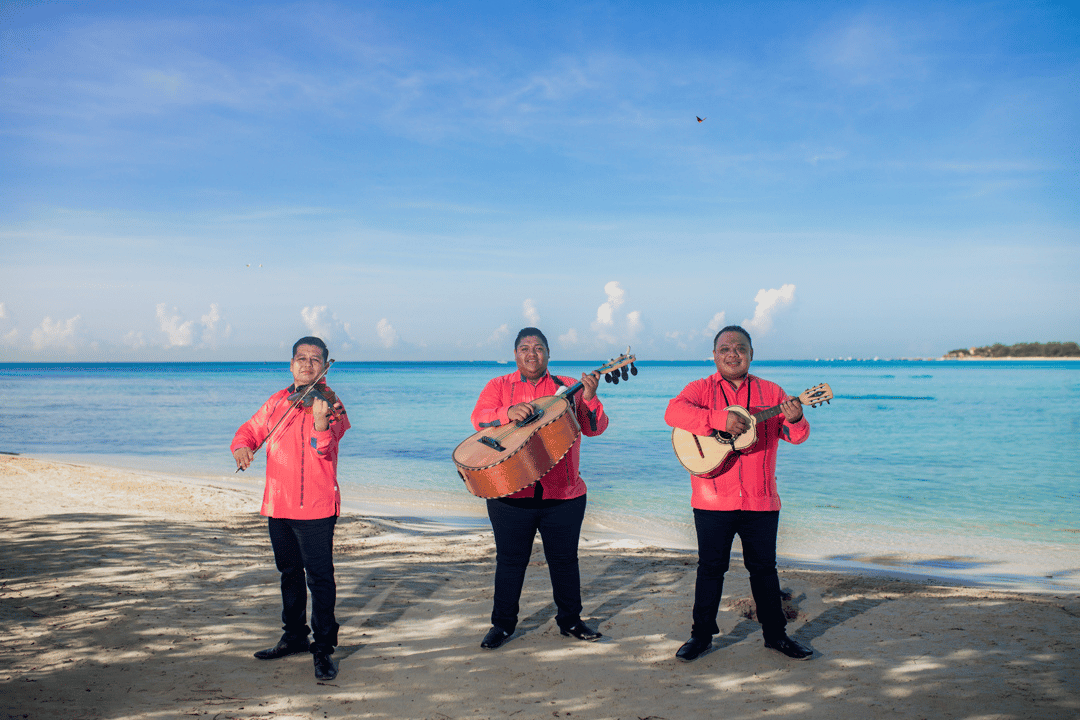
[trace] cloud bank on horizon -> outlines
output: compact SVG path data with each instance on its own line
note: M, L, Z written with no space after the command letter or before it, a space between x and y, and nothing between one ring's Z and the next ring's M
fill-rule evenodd
M475 2L260 4L258 14L241 2L102 4L76 0L65 3L12 3L0 7L0 120L5 128L0 179L0 361L96 360L258 360L278 358L303 334L323 336L341 360L506 359L517 327L542 327L559 358L599 360L632 345L642 359L702 359L716 330L741 318L760 358L938 356L958 346L1078 339L1080 284L1080 203L1068 192L1080 167L1076 70L1080 65L1080 12L1065 5L1018 2L874 5L857 2L635 7L606 2L560 8Z

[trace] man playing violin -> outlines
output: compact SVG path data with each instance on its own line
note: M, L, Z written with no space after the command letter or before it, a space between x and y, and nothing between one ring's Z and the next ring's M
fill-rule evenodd
M255 653L256 659L271 660L298 653L311 652L317 680L332 680L338 673L331 656L337 643L338 624L335 619L336 588L332 552L333 533L340 510L340 493L336 479L339 441L350 425L342 406L324 384L316 384L302 401L300 395L323 376L329 356L325 343L317 337L303 337L294 344L290 367L294 384L276 393L237 431L230 446L238 468L248 469L258 448L266 441L266 481L260 514L268 517L269 534L277 567L281 576L283 636L275 646ZM311 628L306 624L307 590L311 589Z
M742 450L734 450L719 468L702 476L691 475L692 501L699 552L691 638L678 649L676 657L689 663L710 649L712 636L719 632L716 619L734 536L738 533L766 648L774 649L794 659L808 658L813 651L788 637L776 564L776 542L780 505L775 476L776 456L780 438L795 445L806 440L810 431L799 400L788 397L780 386L748 373L753 354L750 335L740 326L724 327L714 339L713 357L718 373L690 384L668 405L664 420L670 425L704 437L720 430L734 438L750 429L746 418L725 409L737 404L747 408L780 406L782 414L758 425L758 440Z
M571 449L550 471L529 487L503 498L486 500L496 545L496 565L492 625L481 644L484 649L497 649L511 638L517 626L520 597L536 531L540 531L557 609L556 620L562 634L588 641L598 640L603 635L583 623L578 556L578 542L586 505L586 486L579 473L580 436ZM538 328L528 327L519 331L514 346L517 372L491 380L481 393L470 419L477 430L524 420L534 411L533 400L556 394L560 387L568 387L577 382L572 378L553 375L548 372L549 348L546 337ZM596 394L600 373L594 372L581 375L582 391L573 408L583 435L596 436L604 432L609 421Z

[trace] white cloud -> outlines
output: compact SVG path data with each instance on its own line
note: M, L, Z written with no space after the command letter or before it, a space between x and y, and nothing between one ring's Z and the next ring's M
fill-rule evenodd
M617 281L610 281L604 287L604 291L607 297L606 301L599 306L596 320L592 324L592 329L596 334L596 342L598 347L624 342L632 338L642 327L641 312L636 310L629 313L625 316L625 322L620 329L616 312L625 303L625 292Z
M612 325L614 313L623 303L625 293L617 281L610 281L604 287L604 291L607 296L607 300L599 306L597 313L597 322L603 325Z
M767 333L772 329L774 316L783 309L792 304L796 287L792 284L785 284L780 289L760 290L754 298L757 305L753 319L744 319L743 326L749 331L759 333Z
M61 347L74 348L75 345L73 339L76 324L81 319L81 315L76 315L68 320L52 322L51 317L45 317L40 327L33 330L31 337L31 342L35 350L41 350L51 347Z
M327 306L304 307L301 311L302 320L310 335L321 338L325 341L330 334L330 328L323 316L327 310Z
M15 345L19 332L17 328L15 328L3 335L4 344Z
M726 312L718 312L713 317L708 324L703 332L704 336L710 339L714 337L719 330L726 325Z
M485 341L478 343L478 347L498 345L502 339L506 338L509 334L509 329L508 324L504 323L493 331L493 332Z
M396 331L385 317L379 320L376 326L377 333L383 346L387 348L392 348L398 343L398 336Z
M7 318L7 314L5 304L6 303L0 302L0 319L5 319Z
M688 343L682 340L684 333L681 331L673 331L665 332L664 336L666 340L674 342L677 347L684 350L688 348Z
M558 338L560 345L566 347L578 344L579 340L576 329L571 328L564 334L559 336Z
M161 303L156 306L156 315L161 331L168 335L168 341L165 347L188 346L192 344L193 333L192 329L194 321L181 322L181 318L178 314L168 315L166 311L166 303ZM177 313L175 306L172 313Z
M523 316L529 325L535 327L539 325L540 321L540 315L532 299L525 299L523 303Z
M340 320L336 314L329 311L326 305L320 306L304 307L301 311L302 320L310 335L318 337L328 344L339 339L343 336L351 341L356 341L351 332L350 324ZM350 346L348 342L342 342L342 349Z
M201 321L207 331L214 331L216 324L221 318L218 306L215 304L211 304L209 313L201 317Z
M226 322L223 329L217 329L222 320L219 308L217 304L211 304L209 312L201 317L200 320L204 328L201 345L216 348L219 341L228 338L231 334L231 325Z
M124 344L129 346L134 349L140 349L146 346L146 342L143 337L142 333L134 330L127 333L122 340Z

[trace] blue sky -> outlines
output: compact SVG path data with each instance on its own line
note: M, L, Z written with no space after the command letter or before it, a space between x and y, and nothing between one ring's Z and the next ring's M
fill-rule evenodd
M759 359L938 356L953 348L1002 342L1080 340L1080 207L1078 187L1080 12L1073 3L641 3L389 2L311 3L7 1L0 15L0 360L283 360L296 337L320 333L338 360L509 359L516 329L534 323L546 330L556 359L603 359L630 344L641 359L705 358L718 325L747 322Z

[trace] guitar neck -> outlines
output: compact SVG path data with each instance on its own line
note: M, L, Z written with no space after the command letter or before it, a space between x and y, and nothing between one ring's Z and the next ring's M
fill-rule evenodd
M799 396L793 399L799 402L802 407L817 407L823 403L829 403L833 397L832 391L828 384L823 383L805 391ZM775 416L782 412L781 405L763 410L750 416L757 423L766 420Z
M776 406L759 412L752 415L753 420L757 423L767 420L781 413L781 406Z

